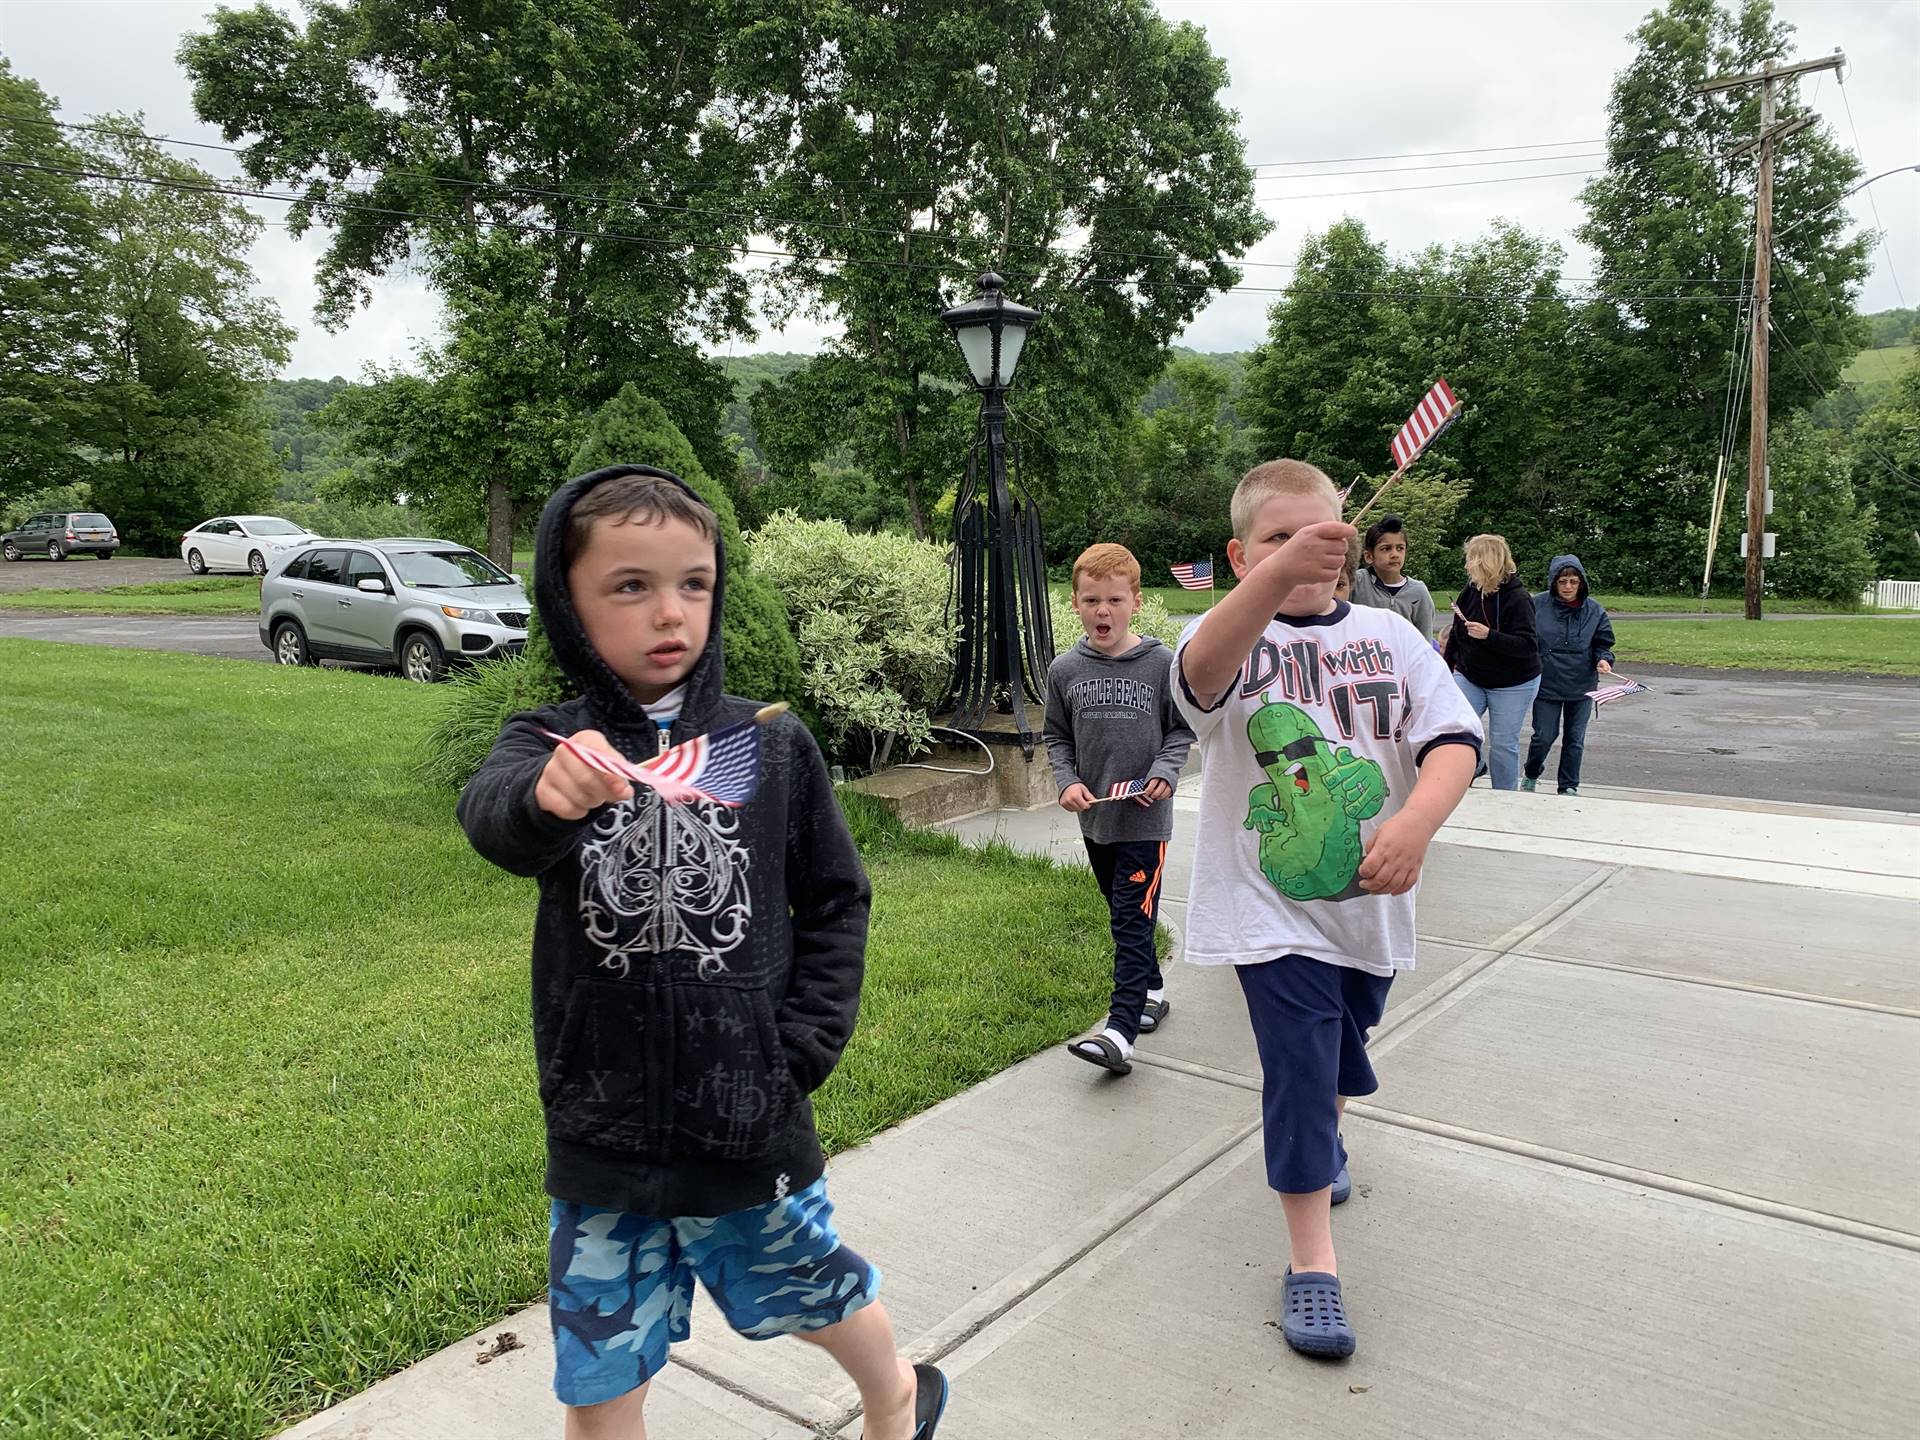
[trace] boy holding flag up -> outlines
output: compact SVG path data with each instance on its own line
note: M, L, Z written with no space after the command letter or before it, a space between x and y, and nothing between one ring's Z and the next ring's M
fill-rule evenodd
M1169 1012L1155 946L1161 875L1172 830L1171 798L1194 737L1175 711L1168 678L1173 654L1160 641L1135 635L1129 626L1141 603L1139 564L1125 546L1097 543L1078 556L1072 572L1073 600L1086 635L1071 650L1057 657L1049 669L1043 734L1063 808L1078 814L1090 864L1110 907L1115 956L1109 1015L1103 1028L1069 1043L1069 1053L1116 1074L1128 1074L1137 1035L1157 1029Z

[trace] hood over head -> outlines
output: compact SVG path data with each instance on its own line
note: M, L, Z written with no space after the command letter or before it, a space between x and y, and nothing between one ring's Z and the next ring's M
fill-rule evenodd
M650 476L670 481L698 501L700 496L678 476L659 468L629 464L609 466L573 478L556 491L544 507L536 533L535 600L557 664L589 703L604 731L651 735L655 727L642 706L588 640L572 600L564 556L566 527L573 507L598 485L627 476ZM724 691L722 620L727 564L724 544L716 530L712 622L705 647L686 679L686 693L679 724L698 729L717 705Z
M1557 582L1562 573L1568 570L1576 572L1580 579L1578 592L1572 607L1577 608L1585 602L1589 594L1588 578L1583 565L1577 555L1565 554L1554 557L1548 571L1548 588L1558 602Z

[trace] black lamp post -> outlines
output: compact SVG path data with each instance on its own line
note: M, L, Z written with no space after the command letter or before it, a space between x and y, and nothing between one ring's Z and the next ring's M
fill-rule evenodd
M965 479L953 514L955 551L949 601L959 620L958 650L948 704L955 709L955 727L986 737L1016 740L1031 758L1040 714L1028 711L1029 702L1043 713L1046 673L1054 655L1040 518L1032 497L1017 485L1018 448L1007 441L1005 396L1030 328L1039 314L1004 297L1002 278L991 272L980 277L978 297L941 314L952 328L982 399L980 430L968 454ZM1012 732L985 724L990 707L1012 716ZM985 488L981 486L980 459L986 458Z

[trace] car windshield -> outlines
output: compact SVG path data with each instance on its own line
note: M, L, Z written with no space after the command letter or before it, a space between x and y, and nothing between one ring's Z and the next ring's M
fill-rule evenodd
M258 536L294 536L308 533L300 527L287 521L275 518L249 519L242 522L249 533Z
M456 588L515 583L512 577L476 552L462 549L449 549L427 552L404 552L391 556L403 585L418 588Z
M75 513L70 518L70 526L75 527L93 529L111 529L111 523L106 516L95 513Z

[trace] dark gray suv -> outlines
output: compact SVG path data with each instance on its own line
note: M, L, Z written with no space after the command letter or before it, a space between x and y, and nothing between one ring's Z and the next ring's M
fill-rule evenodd
M304 547L276 565L262 581L259 635L281 665L308 665L324 658L372 664L397 664L408 679L427 683L442 678L451 662L503 657L523 649L531 606L519 580L477 552L457 543L421 538L393 538L362 541L320 541Z
M58 561L75 554L92 554L103 560L112 558L122 544L117 530L107 516L94 512L43 512L29 517L21 527L0 537L0 555L10 562L32 555Z

